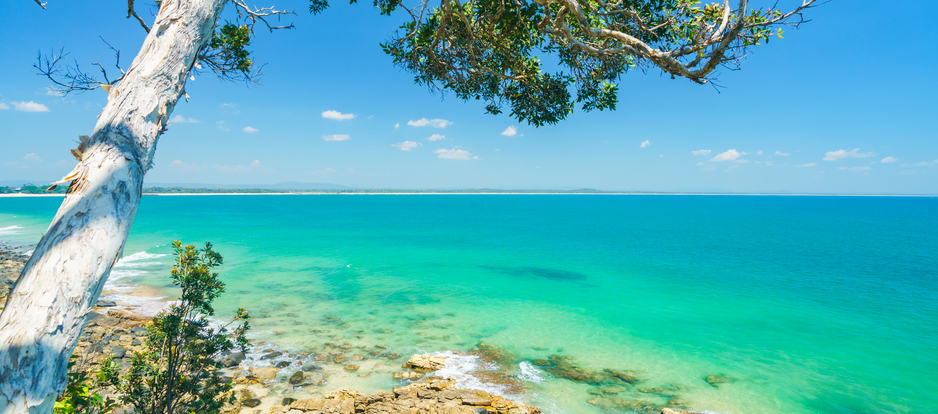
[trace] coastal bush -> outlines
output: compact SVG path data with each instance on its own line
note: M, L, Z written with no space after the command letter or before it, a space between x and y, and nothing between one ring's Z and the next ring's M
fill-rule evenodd
M160 313L148 324L143 350L133 353L128 371L121 375L119 365L113 360L105 361L103 371L108 383L117 388L121 402L132 406L139 414L218 413L224 403L234 403L231 379L222 376L219 358L237 348L244 352L247 346L245 335L249 327L249 314L240 307L232 321L214 328L207 318L215 314L211 303L225 290L225 286L211 269L223 263L222 256L213 250L209 242L201 250L191 245L183 247L179 241L174 241L173 246L177 260L171 272L173 283L181 288L179 301Z
M76 361L72 360L68 365L69 371L66 389L55 403L53 411L54 414L73 414L77 413L88 414L108 414L117 407L116 401L101 396L95 390L101 383L106 381L104 372L98 371L97 376L97 381L89 377L87 372L76 372L72 370Z

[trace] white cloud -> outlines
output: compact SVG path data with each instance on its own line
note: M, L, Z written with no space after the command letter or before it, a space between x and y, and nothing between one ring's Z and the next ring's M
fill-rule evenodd
M273 171L273 170L262 165L262 164L259 160L255 160L247 166L239 165L229 166L231 165L214 165L213 168L218 171L228 173L242 173L269 172Z
M226 126L226 125L225 121L218 121L217 120L216 125L219 129L226 131L230 131L229 130Z
M869 171L872 169L868 166L860 166L856 167L839 167L839 169L843 170L847 170L855 172L860 172Z
M708 155L713 151L709 150L705 150L701 149L702 150L698 150L692 151L692 154L697 155Z
M513 126L508 126L502 133L501 131L501 135L506 136L510 136L508 137L515 136L517 133L517 128Z
M758 155L763 155L763 151L761 150L760 150L755 154Z
M400 127L400 123L396 123L394 126L395 129L398 129Z
M46 105L38 103L31 101L22 101L20 102L14 101L10 102L13 106L14 110L25 112L49 112L50 110Z
M704 162L699 162L695 165L701 166L705 165Z
M331 175L335 170L331 168L324 168L326 169L312 171L311 174L316 175Z
M10 109L10 106L8 104L1 102L0 103L0 110L6 110Z
M259 129L254 128L250 126L247 126L243 128L242 131L248 133L255 133L259 131Z
M934 160L935 161L929 162L923 161L911 164L908 164L908 166L913 167L925 167L938 165L938 159ZM905 166L907 165L902 165Z
M645 140L640 144L640 148L645 148L651 145L651 142L649 140Z
M399 148L403 151L409 151L414 148L416 148L423 145L421 143L414 141L404 141L404 142L396 144L392 144L393 147L395 147Z
M817 165L817 163L808 163L807 164L799 165L796 166L800 167L812 167Z
M774 155L779 156L790 156L790 153L785 153L778 151L776 151Z
M51 86L47 86L46 88L46 92L45 94L49 96L64 96L63 92Z
M474 156L467 151L461 149L455 148L450 150L444 149L440 149L435 151L436 154L438 154L438 158L447 159L465 160L474 159L478 159L478 156Z
M496 148L495 150L496 152L500 152L502 150L500 148Z
M411 126L419 127L430 126L437 128L444 128L452 124L452 122L447 120L437 118L433 119L422 118L415 121L410 119L407 124Z
M431 141L436 141L445 139L445 136L443 135L438 134L434 134L427 138Z
M835 161L841 159L850 157L863 158L871 157L875 155L873 152L859 153L859 148L850 151L842 150L832 151L825 153L825 157L823 159L826 161Z
M765 165L770 166L774 165L772 161L767 161L766 160Z
M342 141L349 140L350 136L346 134L334 134L332 135L326 135L322 136L322 139L326 141Z
M333 110L328 110L321 113L322 117L327 119L342 120L346 120L353 119L356 115L350 113L346 114Z
M169 169L185 172L197 172L205 170L208 167L204 164L197 164L193 163L188 165L180 160L175 160L169 164Z
M197 123L201 122L197 119L193 118L187 118L180 115L176 115L176 116L170 119L169 122L170 124L179 123Z
M21 159L4 163L5 166L14 168L23 169L27 169L36 167L40 165L43 161L36 153L29 153L22 157Z
M881 163L890 163L898 161L898 159L894 157L886 157L881 160Z
M733 161L741 163L744 163L748 161L738 158L747 153L743 152L741 153L734 149L729 150L720 154L709 160L713 162L729 161Z

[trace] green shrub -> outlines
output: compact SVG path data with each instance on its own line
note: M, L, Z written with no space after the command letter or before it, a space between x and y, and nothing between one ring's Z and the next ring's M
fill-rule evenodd
M217 413L226 402L234 402L231 379L222 378L218 358L239 347L242 352L247 348L248 313L239 308L234 319L222 327L212 328L207 318L213 315L212 301L224 292L225 286L211 269L222 264L222 258L208 242L202 250L190 245L184 247L176 240L173 244L176 256L176 263L171 272L174 283L181 288L179 301L157 315L148 326L144 349L133 354L128 372L121 374L116 362L110 360L104 364L105 378L119 390L121 403L132 405L138 414ZM229 334L228 330L233 324L235 329Z
M117 405L115 401L101 397L94 389L98 386L100 382L105 380L104 373L99 371L98 374L98 382L94 381L84 372L71 372L75 362L71 360L68 365L69 372L67 386L62 396L56 401L53 411L54 414L73 414L77 413L88 414L106 414L112 411Z

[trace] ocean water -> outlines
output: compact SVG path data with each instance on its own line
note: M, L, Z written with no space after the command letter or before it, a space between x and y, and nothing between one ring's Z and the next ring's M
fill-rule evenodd
M717 413L905 413L934 411L938 400L938 198L899 197L637 196L557 195L229 195L223 196L147 196L143 200L122 260L114 270L106 296L151 312L174 294L168 277L172 239L194 244L210 241L226 260L220 270L228 289L216 306L219 318L242 306L251 311L258 353L264 348L316 353L327 343L347 343L367 357L357 372L345 373L341 366L326 364L327 391L346 386L369 392L401 384L389 376L413 352L435 352L450 355L446 373L460 382L529 401L549 413L626 413L670 403ZM40 238L61 200L57 198L0 198L0 242L27 250ZM628 370L643 381L637 385L584 384L550 374L535 362L551 355L568 356L584 370ZM504 352L498 368L515 382L496 384L472 374L487 362L450 351L473 351L481 341ZM403 359L371 358L368 353L377 343L403 355ZM716 387L704 381L709 375L722 375L731 381Z

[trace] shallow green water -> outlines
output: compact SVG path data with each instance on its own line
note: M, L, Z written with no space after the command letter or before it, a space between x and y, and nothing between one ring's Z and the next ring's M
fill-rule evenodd
M669 397L637 390L677 384L677 394L690 408L725 413L822 413L923 412L938 407L938 221L938 198L830 197L486 195L264 196L144 197L123 261L113 273L118 284L140 283L167 288L169 242L178 239L190 244L211 240L226 259L222 270L229 289L218 307L222 315L241 305L253 311L256 338L290 349L321 348L324 342L370 346L381 343L406 356L418 351L470 350L483 341L513 353L513 365L504 368L525 378L525 398L553 413L628 412L621 408L599 408L616 398L664 405ZM598 402L597 387L551 376L529 362L552 354L572 356L585 368L636 370L645 381ZM35 244L61 200L0 198L0 241L22 245ZM331 368L327 389L348 386L371 392L397 383L382 372L363 378ZM376 359L364 361L362 371L388 371L401 362ZM716 388L703 380L716 373L735 380ZM327 314L342 322L323 321Z

